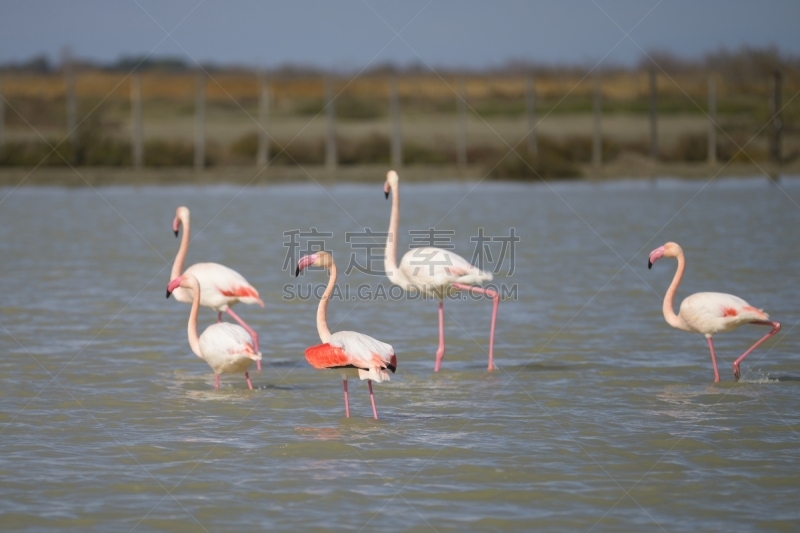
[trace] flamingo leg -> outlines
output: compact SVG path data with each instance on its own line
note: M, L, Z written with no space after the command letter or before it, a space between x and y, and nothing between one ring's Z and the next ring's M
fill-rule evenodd
M711 356L714 372L715 378L714 382L719 382L720 380L716 359L712 338L709 336L707 338Z
M219 382L220 376L219 374L215 374L215 382L214 386L215 390L218 390L219 388Z
M490 329L489 351L488 358L488 370L491 371L495 368L493 361L493 350L495 335L496 322L500 299L498 293L493 290L475 286L471 286L458 283L453 283L451 286L464 290L485 295L493 299L493 308Z
M444 322L443 299L439 303L439 345L436 353L436 357L434 371L437 372L440 370L442 360L445 353L444 326Z
M225 311L248 332L253 340L254 344L254 348L256 352L259 352L258 335L254 330L229 307ZM257 371L260 372L261 370L261 364L260 360L256 361L257 365ZM221 320L221 312L220 314L220 322Z
M246 381L250 390L253 390L253 387L248 372L245 372L245 375Z
M349 404L348 391L348 385L347 380L345 377L343 380L344 397L345 407L346 417L349 418L350 416Z
M222 313L220 312L218 312L218 323L221 323L222 321Z
M764 321L755 321L751 324L772 326L773 329L765 335L754 344L733 363L734 377L737 382L740 378L740 371L739 364L757 347L770 337L781 330L781 326L778 322Z
M373 413L375 419L377 420L378 418L376 407L371 380L367 380L368 382L368 386Z

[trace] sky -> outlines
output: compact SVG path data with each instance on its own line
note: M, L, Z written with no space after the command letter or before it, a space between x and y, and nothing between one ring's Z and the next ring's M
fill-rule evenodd
M724 48L776 46L784 54L800 55L800 2L793 0L744 1L740 0L616 0L479 1L469 0L295 0L267 1L175 0L76 0L71 2L34 0L0 0L0 63L19 62L43 54L57 64L67 46L76 57L110 63L124 56L180 57L187 61L272 68L288 64L330 69L358 69L388 63L405 66L483 69L502 66L512 60L546 64L585 64L630 65L638 63L647 51L669 52L688 59Z

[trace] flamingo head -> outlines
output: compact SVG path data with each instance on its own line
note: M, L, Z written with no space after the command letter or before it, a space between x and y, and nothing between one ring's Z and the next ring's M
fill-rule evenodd
M179 276L169 282L166 291L166 298L168 299L174 290L179 287L182 281L182 276Z
M300 271L310 266L315 266L325 268L330 268L334 262L331 254L325 251L321 251L316 253L311 254L301 257L296 268L295 276L299 275Z
M190 213L188 208L184 206L176 208L176 213L175 217L173 221L173 230L176 237L178 236L181 224L187 225L189 219Z
M189 274L184 274L170 281L167 287L166 294L166 298L169 298L173 291L179 287L195 290L199 290L199 284L197 280L193 275Z
M671 242L666 243L666 244L655 249L650 253L648 261L648 269L650 269L655 262L663 257L677 257L683 253L682 248L677 243Z
M398 184L399 177L396 171L390 170L387 174L387 178L384 187L385 198L388 199L390 192L396 188Z

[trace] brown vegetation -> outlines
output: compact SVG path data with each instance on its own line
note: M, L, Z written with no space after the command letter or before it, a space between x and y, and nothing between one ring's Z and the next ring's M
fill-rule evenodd
M390 128L389 99L391 79L396 77L402 118L404 165L456 165L455 135L457 90L463 78L469 115L468 164L486 169L495 178L577 177L592 158L591 123L593 80L587 69L515 67L488 73L427 73L383 68L355 77L331 77L337 126L337 153L340 166L390 164ZM716 78L719 133L717 140L718 161L743 162L767 159L772 75L777 68L783 72L784 155L790 158L800 150L800 98L800 60L783 58L773 50L744 49L734 53L720 52L694 62L656 54L659 116L666 126L659 131L659 159L671 163L703 163L708 157L706 116L709 74ZM29 69L4 69L0 89L8 105L5 115L5 142L0 148L0 166L74 165L131 166L131 86L130 62L115 69L78 66L75 73L79 128L73 139L66 139L66 85L64 73L35 61ZM258 73L239 70L214 70L200 77L179 62L166 62L141 71L144 118L144 165L155 167L177 167L193 165L193 119L197 83L206 84L206 166L254 164L258 145L257 126L259 88ZM325 159L325 73L288 71L269 74L272 165L322 165ZM645 124L649 105L649 70L653 64L649 59L636 68L600 72L604 120L602 162L611 163L625 154L649 155ZM537 119L541 120L537 158L525 154L526 77L532 74L535 85ZM522 158L509 151L513 145Z

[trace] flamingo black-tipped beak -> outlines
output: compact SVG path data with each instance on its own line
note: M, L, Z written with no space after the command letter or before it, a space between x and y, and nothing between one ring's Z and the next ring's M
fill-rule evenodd
M170 297L171 293L172 292L167 289L166 294L166 298L168 299Z
M179 233L179 230L174 230L174 233L175 237L178 237Z
M653 264L648 258L648 269L651 269L653 265Z
M385 199L388 199L389 197L389 192L387 191L385 191Z
M300 268L298 265L296 268L295 275L295 277L298 277L299 276Z

